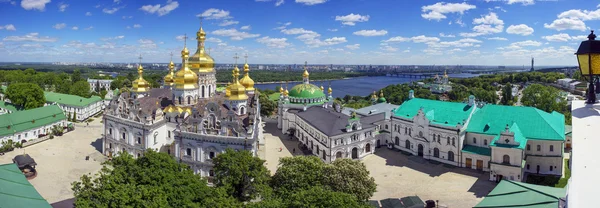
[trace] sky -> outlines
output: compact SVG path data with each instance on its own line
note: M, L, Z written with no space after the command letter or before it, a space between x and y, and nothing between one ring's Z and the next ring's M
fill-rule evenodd
M181 63L180 52L184 46L184 35L188 36L187 45L192 53L197 47L195 36L201 22L207 34L206 46L217 63L233 63L235 54L241 57L247 55L249 64L300 64L306 61L310 64L435 65L496 65L514 66L529 65L533 56L538 66L564 65L578 65L573 54L592 29L597 29L600 18L600 0L475 0L467 1L407 0L116 0L0 0L0 62L138 62L140 54L144 63L165 63L172 59L177 63Z

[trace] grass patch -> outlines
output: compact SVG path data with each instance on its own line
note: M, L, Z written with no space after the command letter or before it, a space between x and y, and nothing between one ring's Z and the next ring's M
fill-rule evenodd
M89 118L85 121L88 122L93 122L95 120L93 118Z
M565 173L564 178L561 178L555 186L556 187L558 187L562 188L566 186L570 177L571 177L571 171L568 166L568 159L565 159L563 164L565 169Z
M269 100L276 101L279 99L280 93L278 92L276 93L271 94L267 97L269 97Z

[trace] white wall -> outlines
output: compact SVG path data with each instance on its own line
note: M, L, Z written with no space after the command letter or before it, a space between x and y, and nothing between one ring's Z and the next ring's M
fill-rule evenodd
M40 134L45 134L47 135L51 133L51 129L54 125L58 125L62 127L66 126L67 124L66 120L63 120L42 126L35 128L19 132L15 132L15 133L11 135L1 136L0 139L0 143L3 141L12 140L15 142L19 142L23 140L29 141L29 140L33 139L37 139Z

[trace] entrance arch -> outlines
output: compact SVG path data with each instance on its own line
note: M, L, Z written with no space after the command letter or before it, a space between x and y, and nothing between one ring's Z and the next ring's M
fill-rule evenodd
M439 158L439 149L438 148L434 148L434 157Z
M365 151L366 153L370 153L371 151L371 147L370 143L367 143L365 146Z
M352 150L352 159L358 159L358 150L355 146Z
M336 153L336 160L342 158L343 158L342 153L341 151L340 151Z
M423 150L424 148L422 144L419 144L418 147L418 156L422 156L420 157L424 156Z
M449 151L448 154L448 160L450 161L454 161L454 153L451 151Z
M409 140L407 139L405 142L405 148L407 149L411 149L410 146L411 145Z

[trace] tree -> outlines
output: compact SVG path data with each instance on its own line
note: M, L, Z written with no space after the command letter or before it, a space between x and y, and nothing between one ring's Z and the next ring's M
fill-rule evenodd
M71 122L77 122L77 115L76 111L74 111L73 116L71 120L73 121Z
M538 84L532 84L523 91L523 95L521 99L523 105L528 106L535 107L539 109L547 112L558 111L560 102L560 95L558 90L552 87L542 85Z
M324 208L334 207L355 208L366 208L371 207L363 202L359 202L353 195L341 192L337 192L329 190L323 187L318 186L314 186L306 190L302 190L293 194L288 198L284 199L286 200L288 205L284 207L305 208L321 207Z
M88 83L85 81L79 81L75 83L74 83L70 88L69 94L75 95L87 98L91 97L90 87Z
M149 149L139 159L134 159L130 154L124 153L105 163L103 168L95 176L83 175L80 180L72 183L75 199L74 206L79 207L241 207L240 203L226 194L222 189L208 187L206 180L195 174L184 164L179 163L166 153L158 153Z
M72 121L73 121L72 118L70 111L69 113L68 111L67 120Z
M226 193L236 198L241 201L248 201L254 199L260 195L268 195L270 190L268 183L270 179L270 174L268 169L264 165L265 161L257 157L254 157L250 151L237 151L228 148L224 153L220 154L216 157L213 160L215 175L215 185L224 189Z
M30 83L16 83L8 86L6 94L6 98L10 100L13 104L21 106L26 110L41 107L46 103L46 100L42 89L38 85Z
M336 160L325 169L325 181L332 190L345 193L351 194L356 197L360 201L366 201L373 196L373 194L376 190L375 178L369 176L369 172L366 167L362 162L345 158Z
M513 105L512 84L508 83L502 88L502 97L500 101L500 104L505 105Z
M261 116L265 116L267 117L274 114L275 111L277 107L277 103L269 99L269 98L266 93L260 93L259 96L260 110Z
M75 69L71 75L71 83L73 84L80 81L83 81L81 75L81 73L79 69Z
M578 70L576 70L573 74L572 78L576 80L580 80L581 81L583 80L581 74L582 73Z

